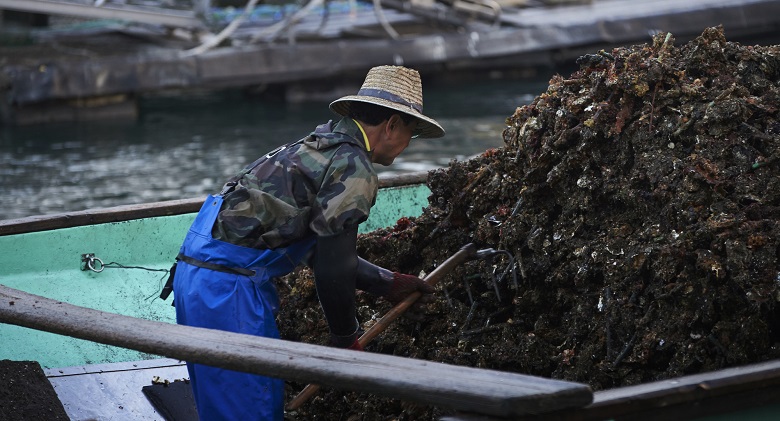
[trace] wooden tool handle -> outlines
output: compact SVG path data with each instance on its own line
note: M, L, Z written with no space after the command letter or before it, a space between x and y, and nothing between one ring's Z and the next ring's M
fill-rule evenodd
M367 345L418 300L423 294L419 291L415 291L393 307L379 320L366 331L361 336L358 341L363 348ZM457 252L440 265L423 279L429 284L435 286L443 276L451 272L457 266L463 262L475 256L477 249L473 243L469 243L463 247ZM308 384L285 408L291 411L297 409L318 392L320 386L316 384Z

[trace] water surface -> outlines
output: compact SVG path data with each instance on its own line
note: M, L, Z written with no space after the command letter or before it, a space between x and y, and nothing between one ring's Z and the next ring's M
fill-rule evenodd
M0 220L122 205L201 197L218 190L227 178L260 155L280 145L303 137L319 124L336 117L327 109L327 102L285 103L250 97L236 91L145 98L139 101L139 118L135 121L111 121L49 124L24 127L0 127L0 192L3 198ZM440 122L448 133L443 139L415 140L391 167L376 166L380 176L446 167L453 160L463 160L503 144L501 135L506 119L519 106L529 102L546 88L547 80L532 81L489 81L466 86L435 86L425 91L425 113Z

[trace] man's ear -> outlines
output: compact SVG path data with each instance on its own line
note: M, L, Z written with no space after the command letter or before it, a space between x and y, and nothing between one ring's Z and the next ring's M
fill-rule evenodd
M383 130L384 131L386 135L390 135L392 131L394 128L394 119L392 119L396 116L392 116L383 122L384 123Z
M398 114L393 114L389 119L388 118L387 125L390 131L395 130L400 123L401 125L401 118Z

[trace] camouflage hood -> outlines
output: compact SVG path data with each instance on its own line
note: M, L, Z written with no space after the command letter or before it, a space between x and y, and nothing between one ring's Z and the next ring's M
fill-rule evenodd
M332 120L318 126L312 134L303 142L309 147L319 150L323 150L341 143L350 143L363 148L368 151L367 141L362 130L355 121L349 118L343 118L336 124ZM369 159L371 154L369 151Z

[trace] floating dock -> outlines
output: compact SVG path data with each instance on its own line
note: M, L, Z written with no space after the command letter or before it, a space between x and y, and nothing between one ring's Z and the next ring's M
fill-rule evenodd
M729 41L770 40L773 44L780 25L780 1L774 0L574 0L377 0L372 3L313 0L302 7L259 5L250 0L244 9L206 8L200 2L187 11L134 7L131 0L115 5L110 1L40 0L0 0L0 10L81 18L81 26L63 29L41 28L9 34L5 24L0 48L2 119L8 125L135 115L137 97L158 92L232 88L267 89L280 86L288 100L309 99L311 95L329 98L356 89L369 67L386 63L416 67L425 79L508 77L533 75L535 70L572 64L580 55L620 45L646 43L655 32L671 32L680 43L694 37L708 27L722 25Z

